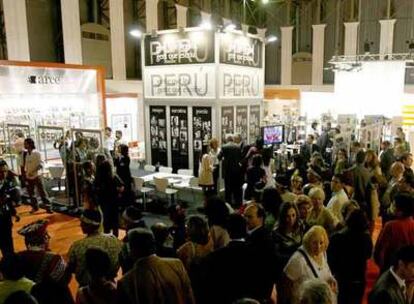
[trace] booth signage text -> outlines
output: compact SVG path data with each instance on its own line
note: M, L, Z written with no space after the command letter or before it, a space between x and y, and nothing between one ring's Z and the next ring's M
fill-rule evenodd
M260 40L256 38L252 38L241 35L229 33L221 34L220 45L220 63L252 67L258 68L262 68L263 63L262 54L263 44Z
M261 69L243 68L238 68L230 66L226 66L224 69L222 65L219 81L221 86L220 91L220 98L236 98L240 97L245 98L259 98L263 97L263 73Z
M147 35L144 42L145 52L145 65L148 66L167 65L186 64L214 63L214 31L191 31L189 32L180 32L159 34L156 36Z
M215 87L214 72L214 66L183 66L178 69L167 69L163 67L147 69L145 73L145 97L150 98L214 98Z

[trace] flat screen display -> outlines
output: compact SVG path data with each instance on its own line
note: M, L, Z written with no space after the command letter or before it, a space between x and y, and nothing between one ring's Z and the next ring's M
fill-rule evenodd
M283 142L284 140L284 126L282 125L275 125L273 126L269 126L263 127L263 134L264 144L266 145L279 144Z

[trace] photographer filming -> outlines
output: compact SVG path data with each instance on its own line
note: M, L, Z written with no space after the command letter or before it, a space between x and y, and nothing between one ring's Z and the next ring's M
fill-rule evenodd
M8 166L5 160L0 159L0 249L2 253L3 257L10 254L14 254L14 249L12 235L12 217L15 217L16 221L20 220L19 216L17 216L15 208L15 204L19 203L21 199L21 192L18 180L16 174L9 170Z

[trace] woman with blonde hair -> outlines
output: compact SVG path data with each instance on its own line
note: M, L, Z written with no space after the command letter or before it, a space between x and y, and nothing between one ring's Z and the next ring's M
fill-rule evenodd
M321 226L315 225L303 236L303 245L292 255L284 269L285 279L283 291L281 293L281 303L289 303L296 304L300 302L298 297L301 284L310 279L320 279L329 284L331 291L332 303L336 303L337 284L335 279L332 274L327 261L326 253L329 243L328 235L325 229Z
M312 202L312 209L310 213L307 221L309 226L313 226L318 225L323 226L327 230L329 234L335 230L337 223L337 221L334 216L323 204L325 197L325 193L321 188L315 187L309 191L309 196Z

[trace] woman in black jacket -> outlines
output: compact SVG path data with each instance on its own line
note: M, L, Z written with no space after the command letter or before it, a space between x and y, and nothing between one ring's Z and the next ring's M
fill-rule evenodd
M338 283L338 304L358 304L362 302L366 283L365 281L366 263L371 256L373 247L372 241L368 231L368 221L365 212L360 209L355 209L346 219L346 227L340 231L332 235L327 252L329 266Z
M104 232L108 233L112 232L115 236L118 236L119 222L118 218L119 212L118 208L120 199L124 190L124 184L118 176L113 174L112 166L108 160L104 160L97 168L95 182L95 187L97 198L97 202L101 207L103 214L103 222Z

